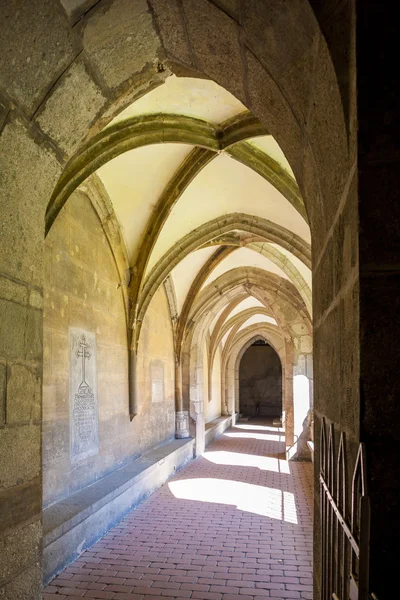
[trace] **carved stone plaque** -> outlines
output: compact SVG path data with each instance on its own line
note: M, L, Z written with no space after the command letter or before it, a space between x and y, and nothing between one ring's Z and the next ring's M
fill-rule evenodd
M73 463L98 453L99 446L98 435L97 375L96 364L96 335L80 329L70 328L69 334L70 378L70 456Z
M151 391L151 398L153 403L163 402L164 398L164 363L159 360L152 360L150 367Z

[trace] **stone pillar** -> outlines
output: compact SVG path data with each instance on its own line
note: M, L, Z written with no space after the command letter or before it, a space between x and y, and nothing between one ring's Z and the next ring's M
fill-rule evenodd
M184 439L190 437L189 428L189 415L188 411L177 411L176 414L176 430L175 437L178 439Z
M204 404L202 400L197 400L191 402L192 411L191 412L193 419L195 423L195 457L199 456L204 453L205 447L205 429L204 408Z

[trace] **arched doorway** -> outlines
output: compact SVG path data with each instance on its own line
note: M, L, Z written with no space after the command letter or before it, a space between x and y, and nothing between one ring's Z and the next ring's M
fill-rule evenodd
M239 370L239 411L243 416L252 417L260 417L276 419L280 419L282 414L282 369L281 362L277 353L268 343L263 340L257 340L246 350L241 360Z

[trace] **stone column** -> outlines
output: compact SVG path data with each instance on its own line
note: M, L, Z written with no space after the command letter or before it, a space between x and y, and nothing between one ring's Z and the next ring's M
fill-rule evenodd
M177 411L176 414L176 430L175 437L178 439L184 439L190 437L189 428L189 415L188 411Z
M191 411L192 417L195 423L195 456L200 456L204 452L205 448L205 429L204 408L204 404L202 400L191 401Z

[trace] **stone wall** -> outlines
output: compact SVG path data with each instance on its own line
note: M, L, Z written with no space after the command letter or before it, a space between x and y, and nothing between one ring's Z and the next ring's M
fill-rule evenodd
M280 417L282 413L282 369L279 357L273 348L268 345L251 345L244 354L241 361L239 371L239 411L247 416L255 416L257 404L259 404L259 415L267 417Z
M173 437L173 370L172 335L167 303L162 288L155 296L145 317L137 364L139 415L130 423L128 411L128 360L125 309L113 256L99 219L90 202L84 194L76 192L71 197L60 214L46 240L45 252L43 412L43 478L45 506L65 497L102 477L131 457L138 456L147 449ZM99 447L97 453L82 460L72 461L70 451L70 405L69 330L73 327L96 333ZM163 382L153 385L157 398L151 399L151 384L152 368L154 380L162 372Z
M201 73L225 87L245 103L275 137L290 162L306 203L313 236L313 296L315 335L315 437L318 441L322 415L346 432L349 457L354 455L360 436L368 442L372 492L374 501L372 534L374 551L374 579L382 582L373 590L382 597L396 575L394 546L399 525L391 521L390 540L383 519L397 516L398 478L386 477L383 495L381 478L392 469L398 443L398 383L397 352L379 354L379 348L395 348L398 287L398 211L399 169L394 137L397 133L395 108L399 82L390 60L397 37L389 29L396 26L382 3L356 3L359 14L355 26L355 2L290 2L277 11L275 2L250 2L240 11L236 2L216 2L184 0L184 11L178 1L152 0L153 19L146 2L55 2L34 0L21 6L12 0L0 2L0 22L8 22L0 37L0 204L3 217L0 239L0 358L0 391L0 420L2 547L6 550L0 573L1 593L8 598L39 599L41 582L40 552L41 464L40 390L42 365L42 265L45 214L53 189L70 156L101 127L101 115L108 121L131 99L162 80L170 66L182 73ZM319 493L315 497L315 598L319 597ZM378 436L373 425L378 411L389 401L384 427L379 419ZM357 144L361 144L362 181L358 192ZM363 381L362 424L360 433L360 364ZM355 39L358 43L360 75L356 82ZM318 488L319 457L316 451L316 492ZM12 386L13 369L16 384L22 372L23 384ZM373 258L367 248L381 250ZM379 32L379 43L369 43ZM62 9L75 4L76 11ZM360 104L356 106L356 85Z

